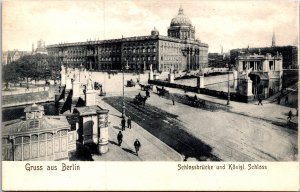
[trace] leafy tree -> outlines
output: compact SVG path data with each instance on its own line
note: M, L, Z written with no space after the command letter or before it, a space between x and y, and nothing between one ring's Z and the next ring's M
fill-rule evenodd
M15 69L15 64L16 66L15 62L13 62L7 65L4 65L2 69L3 69L2 72L2 79L4 83L5 81L5 86L7 90L8 88L9 83L16 83L18 80L18 76Z
M55 57L46 55L47 54L37 54L33 55L26 55L20 58L19 60L15 61L15 70L20 79L26 79L27 89L30 88L28 84L30 79L37 81L38 80L45 80L47 83L47 80L52 79L56 80L59 78L59 74L60 66L58 61Z
M36 61L33 56L34 55L25 55L16 61L16 71L20 78L22 79L26 79L26 84L27 90L29 87L29 79L34 78L35 78L37 74Z

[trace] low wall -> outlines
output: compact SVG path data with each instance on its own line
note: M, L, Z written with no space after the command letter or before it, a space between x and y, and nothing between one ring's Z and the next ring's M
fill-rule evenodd
M200 88L189 86L172 83L167 82L165 81L153 80L149 80L148 83L151 84L168 87L182 89L190 92L199 93L216 97L223 99L227 99L228 97L228 96L227 92L212 90L205 88ZM245 102L247 103L253 101L253 96L248 97L248 96L241 95L237 93L230 93L230 100L241 102Z
M46 102L50 100L49 97L49 92L47 91L43 91L39 92L27 93L11 95L6 95L2 96L2 107L7 107L23 105L35 103Z

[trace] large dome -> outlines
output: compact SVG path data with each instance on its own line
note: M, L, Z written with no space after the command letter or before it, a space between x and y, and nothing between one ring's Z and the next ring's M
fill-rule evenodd
M171 22L170 26L191 26L192 24L190 19L185 15L184 15L182 7L180 7L178 13L178 15L171 20Z

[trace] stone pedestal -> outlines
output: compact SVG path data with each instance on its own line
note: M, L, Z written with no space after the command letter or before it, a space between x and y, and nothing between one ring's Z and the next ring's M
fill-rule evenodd
M247 89L246 92L246 96L253 96L252 89L252 81L250 79L246 79L246 85Z
M72 82L73 97L80 97L80 82L76 80Z
M149 73L149 80L153 80L154 76L153 72L151 70Z
M238 78L238 72L235 70L232 71L233 75L233 80L239 79Z
M174 74L173 73L169 73L168 76L168 82L170 83L174 83Z
M238 85L238 81L239 80L235 79L233 81L233 89L236 90L237 90Z
M72 89L72 85L71 78L68 78L67 76L66 81L66 89Z
M204 88L204 76L199 76L197 79L197 87L200 88Z
M86 107L87 106L92 106L96 104L96 94L95 90L87 90L85 96Z

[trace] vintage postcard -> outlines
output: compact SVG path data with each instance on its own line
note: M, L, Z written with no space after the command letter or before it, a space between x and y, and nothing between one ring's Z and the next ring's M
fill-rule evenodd
M3 190L175 190L284 190L299 191L298 124L299 38L299 2L290 0L261 1L149 0L145 1L139 0L48 0L44 1L34 0L3 0L2 5L2 58L1 62L2 78L2 116L1 137Z

